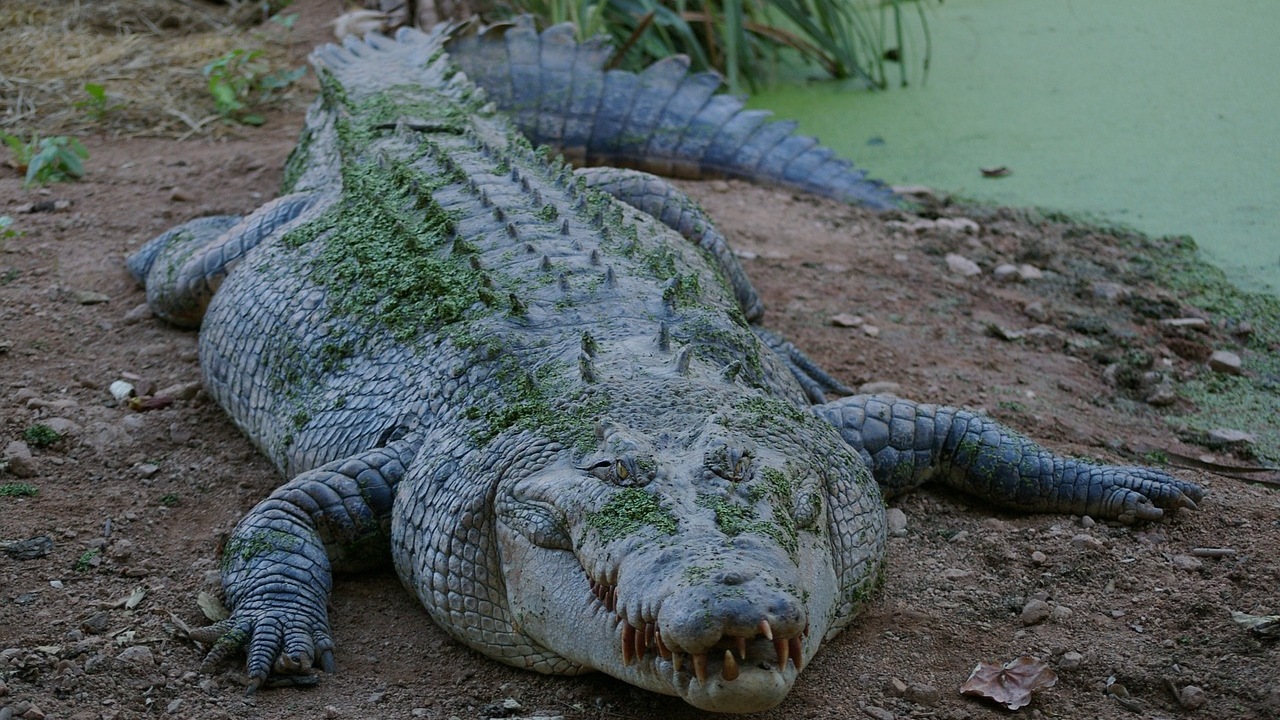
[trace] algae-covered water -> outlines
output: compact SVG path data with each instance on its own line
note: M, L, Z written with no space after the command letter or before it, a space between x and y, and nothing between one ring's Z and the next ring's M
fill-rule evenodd
M1149 234L1191 234L1208 258L1242 286L1280 294L1280 3L1275 0L951 0L929 6L934 60L926 84L919 84L919 67L912 68L912 87L867 93L837 82L777 88L753 97L749 104L801 121L801 131L813 134L878 177L894 184L919 184L1003 204L1040 206L1122 223ZM998 179L983 178L978 168L1007 166L1012 174Z

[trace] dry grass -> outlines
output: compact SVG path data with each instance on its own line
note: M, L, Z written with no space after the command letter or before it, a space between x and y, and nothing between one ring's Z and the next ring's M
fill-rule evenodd
M265 21L261 2L242 2L223 5L197 0L5 0L0 5L0 131L12 134L70 134L92 129L120 136L174 136L225 132L231 128L219 120L201 70L204 65L234 49L263 50L262 61L273 69L296 67L304 62L305 48L291 47L288 29ZM108 110L96 113L84 104L90 97L83 88L87 82L105 87Z

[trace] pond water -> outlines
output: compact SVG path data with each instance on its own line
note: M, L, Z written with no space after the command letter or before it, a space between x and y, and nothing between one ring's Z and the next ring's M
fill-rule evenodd
M799 121L802 129L891 184L922 184L984 201L1061 210L1125 224L1152 235L1191 234L1207 257L1243 287L1280 294L1280 2L1268 0L951 0L929 6L934 62L925 84L919 82L919 67L911 68L912 87L867 93L837 82L778 87L752 97L750 104ZM982 178L979 167L1008 167L1012 174L998 179Z

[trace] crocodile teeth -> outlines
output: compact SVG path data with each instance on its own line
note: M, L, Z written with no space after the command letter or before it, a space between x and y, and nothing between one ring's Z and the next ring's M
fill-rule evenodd
M788 642L790 655L797 671L802 670L802 660L801 641L799 637L792 637Z
M636 644L637 636L636 629L629 623L625 621L622 634L622 653L624 666L628 666L632 663L636 656Z
M660 631L655 628L654 635L654 641L659 655L664 659L671 660L673 656L671 649L663 642Z
M678 672L683 670L684 664L684 656L680 653L673 653L672 661L674 670Z
M744 660L746 659L746 638L738 635L735 639L737 652L739 657Z
M638 654L642 655L646 654L653 643L653 624L645 622L637 632L637 646Z
M706 653L696 653L692 655L694 668L694 673L699 682L705 684L707 680L707 666L708 658Z
M773 642L778 661L779 668L785 668L789 655L790 650L788 641L784 639L775 639Z
M758 627L758 632L768 640L772 641L774 639L771 627L767 619L762 619Z
M721 675L724 680L728 681L732 681L737 679L740 673L738 664L733 655L732 651L726 649L724 656Z

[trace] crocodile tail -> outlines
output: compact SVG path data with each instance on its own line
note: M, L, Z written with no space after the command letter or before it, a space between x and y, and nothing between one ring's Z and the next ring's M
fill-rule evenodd
M698 179L725 177L753 180L877 208L896 207L898 197L881 181L873 180L812 137L795 134L795 122L770 122L768 111L746 110L741 98L717 93L723 83L718 73L691 73L687 56L667 57L639 73L604 69L613 50L602 37L578 44L571 24L554 25L539 34L528 16L509 23L453 33L446 45L452 59L533 142L555 147L576 165L608 165L634 168L670 177Z
M345 37L341 45L325 44L316 48L309 57L313 65L335 79L350 100L359 100L398 86L419 86L446 90L451 86L459 89L466 85L462 80L450 82L452 73L443 46L448 35L458 29L456 25L442 24L425 33L410 27L400 28L393 39L372 32L362 39L352 36Z

